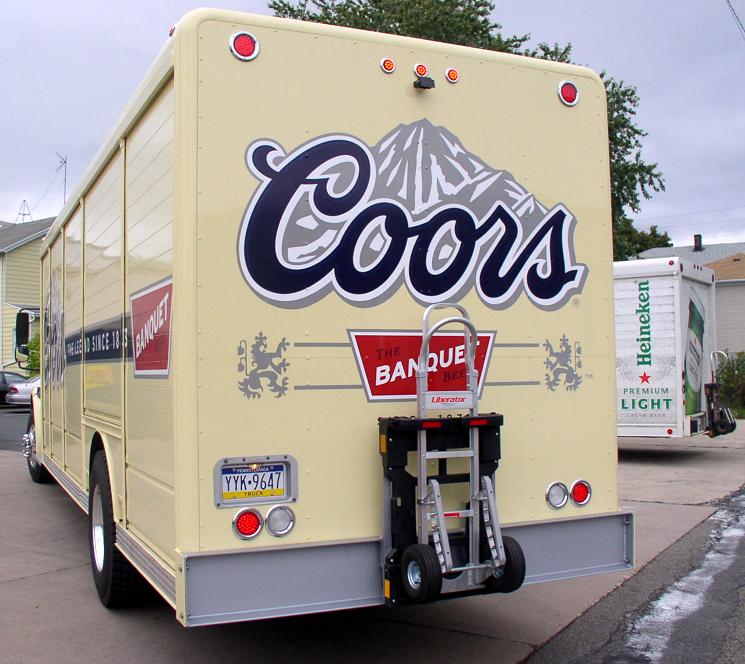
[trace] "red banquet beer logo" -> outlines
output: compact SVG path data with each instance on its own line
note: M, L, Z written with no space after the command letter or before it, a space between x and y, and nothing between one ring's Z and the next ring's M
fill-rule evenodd
M372 401L383 400L410 400L416 398L416 374L422 339L421 332L350 331L349 335L368 399ZM467 389L464 334L452 333L435 334L431 340L427 362L429 391L451 393ZM479 393L483 388L495 332L483 332L479 333L475 357L475 367L479 373ZM451 397L447 395L439 398L446 400Z
M132 328L132 348L134 360L135 376L168 376L170 363L170 344L172 297L172 279L170 278L131 295Z

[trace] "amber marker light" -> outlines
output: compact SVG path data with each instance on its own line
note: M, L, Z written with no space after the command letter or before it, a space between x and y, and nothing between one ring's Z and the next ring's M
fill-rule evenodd
M414 72L417 76L421 78L427 76L429 71L427 65L419 63L414 66Z
M383 58L380 62L380 67L385 74L391 74L395 72L396 68L396 64L394 60L390 58Z
M445 74L446 78L449 83L457 83L460 79L460 74L456 69L451 67L446 70Z

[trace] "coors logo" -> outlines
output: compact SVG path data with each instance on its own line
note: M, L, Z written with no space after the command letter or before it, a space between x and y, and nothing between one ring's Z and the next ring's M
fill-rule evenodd
M572 243L574 216L561 204L546 209L507 172L493 169L467 150L451 132L424 119L412 124L398 126L371 148L352 136L333 135L316 138L289 153L272 140L258 140L246 152L247 167L262 182L249 204L240 229L238 252L243 276L260 296L281 307L302 307L311 304L333 290L355 306L372 306L390 297L403 283L420 304L457 300L474 286L482 300L492 308L507 308L523 291L536 306L545 309L559 308L573 293L580 291L588 268L575 261Z

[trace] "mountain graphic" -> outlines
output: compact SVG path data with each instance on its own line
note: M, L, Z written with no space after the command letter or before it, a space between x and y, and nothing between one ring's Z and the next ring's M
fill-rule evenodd
M401 124L381 139L372 149L378 173L373 197L394 198L410 211L415 221L427 215L432 208L450 203L463 205L471 209L477 219L482 219L498 200L504 203L523 223L524 235L529 233L543 218L548 210L519 184L509 172L492 168L466 149L457 137L445 127L435 126L426 118L410 124Z
M468 208L478 221L484 220L497 202L503 202L521 222L524 239L546 216L547 209L507 171L494 169L466 149L457 137L445 127L435 126L425 118L410 124L399 124L370 149L376 172L371 200L382 199L394 200L407 210L415 223L422 220L437 208L447 205L459 205ZM319 219L314 215L307 191L297 202L287 221L281 245L282 259L291 265L307 265L324 257L332 248L343 231L347 220L332 221ZM358 260L363 269L374 264L385 250L388 241L380 223L373 225L358 249ZM432 260L435 270L445 266L457 250L458 242L451 230L437 240ZM336 163L325 169L324 174L333 180L335 189L342 190L354 179L355 173L349 163Z

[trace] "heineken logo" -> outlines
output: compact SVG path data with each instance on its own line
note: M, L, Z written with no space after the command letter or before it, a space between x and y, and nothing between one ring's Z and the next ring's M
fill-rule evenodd
M638 317L639 323L639 335L636 340L638 344L637 361L637 366L652 366L652 347L651 324L649 281L645 280L638 283L638 305L635 313Z

